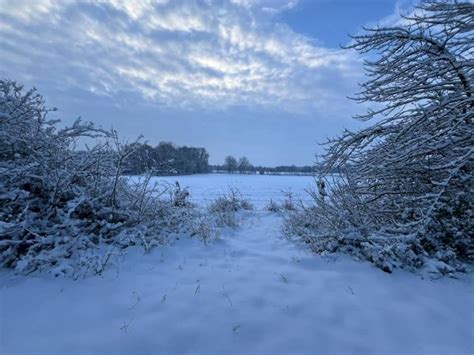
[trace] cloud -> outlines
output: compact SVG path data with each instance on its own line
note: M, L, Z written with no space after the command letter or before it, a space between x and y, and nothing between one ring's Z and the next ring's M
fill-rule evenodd
M276 14L284 11L292 9L298 5L299 0L230 0L230 2L234 4L245 8L249 10L254 10L252 11L258 10L272 14Z
M44 16L52 12L58 5L54 0L39 0L35 1L21 0L16 1L14 0L2 0L0 3L0 12L2 15L6 15L16 19L24 23L28 23L39 20Z
M232 106L265 107L292 112L310 112L315 109L330 108L343 93L352 92L348 88L360 73L360 59L352 53L318 46L311 39L296 33L276 19L275 14L297 6L296 0L271 0L191 1L143 0L139 1L117 0L102 1L0 0L0 74L25 82L40 83L65 90L81 88L97 95L105 95L119 99L128 93L139 96L144 100L169 107L196 108L223 108Z

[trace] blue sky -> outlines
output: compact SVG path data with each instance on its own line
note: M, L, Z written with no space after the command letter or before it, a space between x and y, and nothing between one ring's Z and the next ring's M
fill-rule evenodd
M267 165L292 164L312 164L323 148L317 144L338 134L344 127L353 128L359 126L350 116L365 110L345 97L357 92L357 83L363 81L362 60L356 53L340 49L339 45L348 43L347 33L356 33L362 25L392 22L398 18L399 10L409 9L412 1L380 0L188 0L183 1L163 0L58 1L50 0L0 0L0 75L38 88L50 106L59 107L57 117L70 124L78 115L105 127L114 126L126 140L142 133L152 146L161 141L172 141L180 145L202 146L208 149L211 163L221 163L226 155L247 156L252 163Z

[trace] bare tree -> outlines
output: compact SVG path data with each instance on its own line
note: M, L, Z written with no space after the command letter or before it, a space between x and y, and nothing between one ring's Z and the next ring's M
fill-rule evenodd
M231 156L227 156L225 159L224 166L226 170L230 173L232 173L237 170L238 164L238 163L235 157Z
M364 33L353 37L353 41L348 47L371 57L364 63L369 80L361 85L361 91L355 98L359 103L373 103L375 108L356 118L363 121L374 121L371 126L356 132L345 131L342 136L329 141L325 167L327 172L340 167L347 172L345 178L333 188L327 201L315 194L319 214L316 218L332 232L347 236L349 230L355 230L365 238L376 235L385 237L378 242L369 241L370 245L390 245L385 257L374 258L368 251L365 256L389 270L397 263L388 263L385 259L406 258L404 262L417 267L426 264L426 256L439 259L447 270L461 259L472 257L473 235L473 188L472 171L474 144L474 99L472 95L474 68L474 4L470 2L444 1L425 1L408 16L403 16L399 26L366 28ZM368 249L367 240L362 244L360 240L349 244ZM418 257L409 259L413 252Z
M249 171L254 167L252 165L246 157L241 157L239 160L238 165L238 169L240 173L250 172Z

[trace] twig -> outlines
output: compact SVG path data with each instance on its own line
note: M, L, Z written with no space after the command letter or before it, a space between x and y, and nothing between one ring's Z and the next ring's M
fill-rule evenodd
M128 310L130 310L137 306L140 303L141 299L139 295L136 291L133 291L132 294L135 295L136 299L136 303L129 307Z
M233 304L226 290L224 285L222 285L223 293L223 294L227 299L228 300L231 307L233 306Z

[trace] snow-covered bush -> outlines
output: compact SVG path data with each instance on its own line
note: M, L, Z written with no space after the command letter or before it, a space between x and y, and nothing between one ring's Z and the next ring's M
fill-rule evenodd
M282 202L280 203L276 202L271 199L267 205L265 207L266 210L272 212L293 211L297 209L297 202L292 191L283 191L284 198Z
M59 129L56 121L48 120L50 110L46 108L43 98L34 89L26 91L14 81L0 80L0 265L28 273L36 270L49 269L59 274L74 270L83 263L93 272L100 272L113 253L103 253L103 245L121 247L137 244L142 245L147 249L165 242L169 236L192 229L189 221L194 213L186 202L186 195L178 194L174 200L159 198L166 193L162 187L149 187L149 178L137 184L130 184L121 174L123 162L131 151L119 142L116 131L106 131L78 120L70 127ZM97 142L93 147L82 150L75 149L79 141L92 139Z
M270 199L270 200L266 206L265 205L265 210L272 212L278 213L276 212L281 212L282 208L277 202L273 201L273 199Z
M376 54L365 62L369 80L361 85L361 93L355 98L360 102L373 102L376 108L357 118L364 121L375 120L373 124L357 132L345 131L341 137L330 141L325 161L326 172L341 167L343 172L340 182L333 183L321 183L318 191L313 193L314 206L296 211L287 218L286 231L302 236L317 251L347 251L369 260L389 272L395 267L421 268L430 265L443 272L463 269L463 262L473 258L474 246L473 180L472 175L474 144L474 102L473 91L474 63L473 48L474 4L470 2L438 1L426 1L398 26L367 29L365 33L355 36L350 47L362 53Z
M281 205L282 209L288 211L292 211L296 209L296 204L293 192L291 191L284 191L284 195L285 197Z
M211 203L208 207L208 210L212 216L214 216L217 225L223 227L221 226L237 227L239 224L237 216L237 212L244 210L249 211L254 209L254 208L250 201L244 198L238 190L234 188L229 188L228 193L224 194L213 201Z

